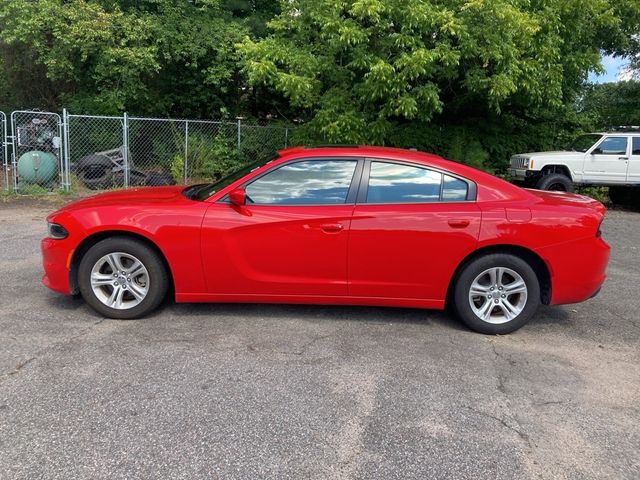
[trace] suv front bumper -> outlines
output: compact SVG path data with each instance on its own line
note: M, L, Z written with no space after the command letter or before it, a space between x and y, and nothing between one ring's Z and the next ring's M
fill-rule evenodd
M515 180L520 181L524 181L531 180L541 175L540 171L524 169L520 168L515 168L511 167L508 171L510 176Z

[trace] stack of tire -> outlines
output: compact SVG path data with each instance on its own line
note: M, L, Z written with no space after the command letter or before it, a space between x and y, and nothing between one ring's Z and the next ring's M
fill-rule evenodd
M81 158L76 165L76 175L79 181L83 183L87 188L94 190L107 189L116 186L120 186L124 184L124 173L122 169L116 167L111 159L105 155L93 154ZM129 186L153 186L174 185L176 182L170 174L163 172L150 172L146 173L138 170L132 169L129 173Z

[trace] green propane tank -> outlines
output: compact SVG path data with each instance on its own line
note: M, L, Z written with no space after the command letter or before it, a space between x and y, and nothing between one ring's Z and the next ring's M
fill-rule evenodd
M57 159L55 155L51 153L39 151L29 151L20 156L18 163L18 173L22 180L28 183L43 185L52 181L57 173Z

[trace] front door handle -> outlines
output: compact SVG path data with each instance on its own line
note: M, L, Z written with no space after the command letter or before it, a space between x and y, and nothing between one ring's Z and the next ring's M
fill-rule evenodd
M626 156L623 156L619 157L619 160L625 160L625 161L629 159L630 158Z
M470 222L468 219L450 219L449 221L448 219L448 224L453 228L465 228L465 227L469 226Z
M339 232L344 228L342 224L337 223L333 223L335 224L325 224L321 225L321 228L324 232L329 233L335 233Z

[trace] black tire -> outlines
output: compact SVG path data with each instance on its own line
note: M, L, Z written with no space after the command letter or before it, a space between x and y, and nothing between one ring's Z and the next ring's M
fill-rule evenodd
M175 180L171 174L162 172L150 172L147 174L146 185L149 186L168 186L177 184Z
M78 272L78 281L81 294L85 301L96 311L107 318L120 319L130 319L139 318L150 313L160 305L166 295L169 284L169 275L163 261L155 251L143 242L133 239L121 237L111 237L97 243L86 252L81 261ZM137 305L127 309L118 309L107 306L97 297L92 288L90 279L92 268L103 256L117 252L121 252L133 256L139 260L147 270L149 278L148 292L142 301Z
M129 171L128 186L131 187L137 187L146 185L147 176L144 172L137 170L133 169ZM120 188L124 186L124 170L120 170L115 172L113 176L113 185Z
M640 199L640 188L637 189L633 187L617 186L613 186L609 188L609 197L612 203L618 205L624 205L626 206L637 205Z
M113 163L109 158L103 155L97 155L93 154L84 157L79 160L76 166L76 175L80 182L90 189L101 189L110 187L112 182L113 168Z
M453 307L459 318L471 329L481 333L494 335L510 333L524 326L535 313L541 304L539 280L533 268L524 260L514 255L497 253L483 256L472 261L465 266L455 281L453 292ZM520 313L514 318L503 323L491 323L480 318L473 311L469 295L471 286L476 278L484 272L495 267L507 268L518 274L524 281L527 288L526 300L523 300L523 307ZM497 306L495 310L488 311L501 311ZM494 292L486 292L492 295Z
M557 173L552 173L543 176L536 184L536 189L542 190L553 191L558 191L573 192L574 188L573 181L565 175Z

